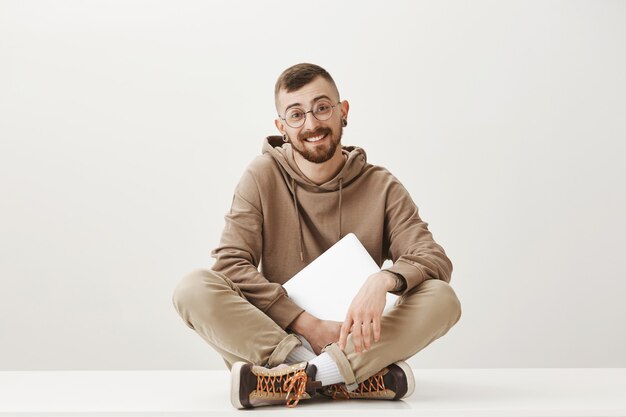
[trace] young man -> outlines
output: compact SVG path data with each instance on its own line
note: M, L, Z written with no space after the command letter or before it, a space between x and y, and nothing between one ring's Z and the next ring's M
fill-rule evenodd
M291 406L318 393L336 398L398 399L412 395L415 380L410 368L404 361L446 333L461 317L460 303L450 285L452 265L441 246L436 243L407 191L387 169L367 163L364 149L341 145L343 129L347 124L349 103L340 99L338 90L329 72L314 64L298 64L287 69L280 75L275 88L275 103L278 114L275 124L281 134L264 139L262 154L250 163L236 188L219 245L211 254L217 259L211 270L197 270L185 276L174 290L173 302L182 319L222 356L231 373L231 403L238 408L284 403ZM289 298L281 285L349 232L355 233L379 266L388 258L394 265L368 277L353 300L343 323L318 319L302 309ZM387 291L401 296L391 311L382 316ZM333 288L317 288L323 303L323 293Z

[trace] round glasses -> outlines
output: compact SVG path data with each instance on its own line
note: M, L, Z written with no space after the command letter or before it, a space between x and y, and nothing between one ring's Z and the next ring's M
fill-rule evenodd
M303 126L306 120L307 113L312 113L315 118L320 121L325 121L331 118L333 112L333 108L341 103L332 104L330 101L325 100L317 101L311 110L307 111L297 107L291 108L287 111L284 118L279 115L280 118L288 125L293 128L297 128Z

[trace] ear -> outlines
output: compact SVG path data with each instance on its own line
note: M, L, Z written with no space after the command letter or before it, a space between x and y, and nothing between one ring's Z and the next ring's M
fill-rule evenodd
M275 125L281 134L282 135L284 135L286 133L284 125L281 119L277 118L276 120L275 118Z
M343 100L341 103L341 118L343 119L347 119L349 110L349 104L347 100Z

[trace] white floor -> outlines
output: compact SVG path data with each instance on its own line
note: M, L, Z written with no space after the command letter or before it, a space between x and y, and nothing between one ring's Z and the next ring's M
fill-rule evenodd
M547 368L543 369L463 369L415 370L416 388L414 395L404 401L334 401L325 398L301 403L293 410L282 406L254 409L255 416L288 412L292 415L318 415L323 412L328 415L357 416L427 416L431 417L456 416L626 416L626 368ZM229 403L229 374L225 371L66 371L58 372L0 372L0 414L28 413L25 415L67 415L115 416L128 415L160 416L241 415Z

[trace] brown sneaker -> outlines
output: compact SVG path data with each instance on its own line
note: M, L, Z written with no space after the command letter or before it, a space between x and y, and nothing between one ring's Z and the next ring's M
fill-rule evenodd
M315 365L309 365L307 361L294 364L282 364L270 369L262 366L253 365L245 362L236 362L231 368L231 403L236 408L249 408L267 405L285 404L289 407L295 407L301 399L310 399L315 393L317 389L322 387L321 382L315 381L316 369Z
M403 361L399 361L384 368L380 371L359 384L355 390L351 392L347 391L345 384L333 384L322 388L321 393L334 399L376 399L397 400L408 397L413 394L415 387L414 377L411 369L407 363Z

